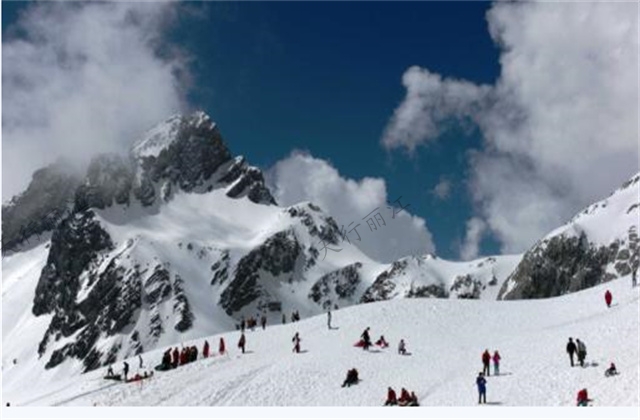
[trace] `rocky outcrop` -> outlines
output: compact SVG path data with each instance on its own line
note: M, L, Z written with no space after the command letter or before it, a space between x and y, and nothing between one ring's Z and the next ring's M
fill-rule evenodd
M362 281L359 271L363 266L358 262L329 273L323 276L314 283L308 296L315 303L321 305L323 309L328 309L334 307L339 301L348 300L353 300L357 288Z
M360 300L361 303L366 303L370 302L390 299L396 286L393 278L404 272L409 262L406 259L393 262L391 268L382 272L365 292Z

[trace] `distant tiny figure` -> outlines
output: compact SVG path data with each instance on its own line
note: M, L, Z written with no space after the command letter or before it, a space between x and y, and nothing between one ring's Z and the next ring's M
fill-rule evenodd
M574 365L574 355L577 351L577 348L571 337L570 337L566 347L566 351L569 355L572 368Z
M179 353L178 347L175 347L172 354L172 366L174 369L178 367L180 360L180 351Z
M241 348L243 355L245 352L246 339L244 333L241 333L241 336L238 343L238 347Z
M402 355L406 355L406 345L404 339L401 339L398 345L398 353Z
M282 324L286 324L286 316L283 312L282 317Z
M241 320L240 326L241 332L242 333L244 333L246 324L246 322L244 318L244 315Z
M586 346L581 340L577 339L576 338L577 348L577 352L578 360L580 364L581 367L584 367L584 362L586 358L587 353Z
M342 385L342 387L349 387L358 383L359 382L358 371L354 368L349 370L348 370L346 378Z
M219 343L219 353L220 355L224 354L226 350L225 347L225 343L223 338L221 336Z
M266 329L267 319L266 315L263 314L261 317L261 325L263 330L265 330Z
M107 373L107 376L111 377L115 376L114 372L111 365L109 365Z
M612 301L612 295L610 291L608 289L605 293L605 302L608 308L609 306L610 308Z
M408 391L404 388L401 388L400 397L398 401L398 405L404 406L408 405L411 401L411 396Z
M210 347L208 342L206 339L203 348L203 356L204 358L208 358L209 356Z
M300 342L301 340L298 332L296 332L292 340L293 343L294 341L294 346L293 351L296 353L300 353Z
M126 361L124 362L123 363L123 374L125 381L127 381L127 377L129 372L129 365Z
M383 348L387 348L389 345L389 344L385 339L383 335L382 334L378 340L377 340L375 344Z
M371 341L369 333L370 327L367 327L361 335L361 337L363 344L363 350L368 350L371 345Z
M487 383L483 373L481 371L476 379L476 384L478 389L479 399L478 404L486 403L486 383Z
M633 269L632 276L632 287L636 287L637 285L637 267Z
M499 366L501 358L501 357L498 351L496 349L493 356L494 371L494 375L498 376L499 374Z
M388 387L388 390L387 399L384 405L387 406L394 406L398 404L396 393L391 387Z
M142 355L138 355L139 361L139 368L142 369L143 367L143 360L141 356Z
M490 377L490 366L491 356L487 348L482 355L483 370L483 374L485 374Z
M606 377L613 376L617 375L618 373L617 369L614 363L612 362L611 361L610 367L605 371L605 375Z
M586 388L581 390L580 390L577 395L577 406L587 406L589 401L591 401L588 397L588 393Z
M327 324L329 331L332 327L331 326L331 320L332 316L330 308L327 312Z

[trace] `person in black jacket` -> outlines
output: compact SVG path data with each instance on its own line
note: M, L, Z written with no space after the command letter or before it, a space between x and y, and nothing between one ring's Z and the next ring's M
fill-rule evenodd
M125 382L127 381L127 378L129 370L129 365L126 361L124 362L123 363L123 374Z
M566 347L566 350L569 355L572 368L574 365L574 354L576 353L577 349L577 348L571 337L570 337Z

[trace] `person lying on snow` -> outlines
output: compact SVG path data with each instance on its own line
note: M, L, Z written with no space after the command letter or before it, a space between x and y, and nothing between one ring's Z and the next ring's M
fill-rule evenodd
M358 375L358 371L354 368L349 370L348 370L346 378L342 385L342 387L346 387L345 386L349 387L358 383L359 381Z

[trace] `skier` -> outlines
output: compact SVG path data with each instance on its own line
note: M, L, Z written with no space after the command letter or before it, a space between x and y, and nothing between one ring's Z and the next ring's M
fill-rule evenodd
M383 335L381 335L379 339L375 344L383 348L385 348L389 346L388 341L387 343Z
M587 352L586 347L584 343L578 339L576 339L577 347L577 351L578 359L580 363L581 367L584 367L584 363L586 356Z
M225 353L225 343L223 338L221 336L219 343L219 354L221 355Z
M348 370L346 378L342 385L342 387L346 387L345 386L349 387L358 383L359 381L358 375L358 371L354 368L349 370Z
M398 353L402 355L406 355L406 347L404 339L401 339L398 346Z
M173 349L173 357L172 366L174 369L178 367L180 359L180 353L177 347Z
M267 319L265 315L263 314L261 318L261 325L263 330L265 330L266 329Z
M581 390L580 390L577 395L577 406L587 406L589 401L591 401L588 397L588 393L586 388Z
M203 356L204 358L208 358L209 356L209 352L210 348L209 344L207 340L206 339L204 344L203 351Z
M327 325L329 330L331 330L331 320L332 316L330 308L327 313Z
M574 365L574 355L577 351L577 348L571 337L570 337L566 347L566 350L569 355L572 368Z
M296 332L292 340L293 343L294 341L294 346L293 351L296 353L300 353L300 342L301 340L298 332Z
M612 295L610 291L608 289L605 293L605 300L607 307L610 307L611 305L612 299Z
M478 404L481 404L483 401L486 405L486 380L482 372L481 371L476 379L476 383L478 390L479 396L479 400Z
M501 357L498 351L496 349L493 356L494 370L494 375L498 376L499 374L499 366L501 358Z
M484 353L482 355L483 369L483 373L484 373L488 376L490 376L490 366L491 356L487 348Z
M368 350L371 344L369 332L370 327L367 327L364 331L361 336L361 338L363 341L363 350Z
M397 397L395 391L390 387L388 387L388 392L387 399L384 405L387 406L394 406L398 404Z
M129 370L129 365L125 360L123 363L123 375L126 383Z
M618 374L615 364L612 362L611 361L610 367L605 371L605 375L606 377L613 376Z
M241 333L241 336L238 343L238 347L242 349L242 352L244 355L245 351L246 339L244 333Z

